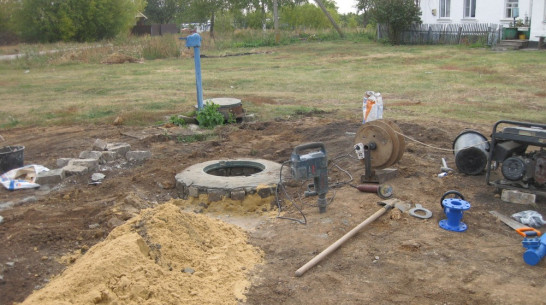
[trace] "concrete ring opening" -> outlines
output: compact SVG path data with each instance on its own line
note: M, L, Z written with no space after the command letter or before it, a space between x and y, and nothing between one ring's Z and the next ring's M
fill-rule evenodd
M275 190L279 182L280 174L281 164L267 160L261 159L233 159L229 160L213 160L193 165L187 168L175 176L177 189L179 197L185 199L199 198L199 196L204 194L208 195L208 202L220 201L226 198L237 201L244 201L246 196L257 194L261 198L267 198L274 195Z

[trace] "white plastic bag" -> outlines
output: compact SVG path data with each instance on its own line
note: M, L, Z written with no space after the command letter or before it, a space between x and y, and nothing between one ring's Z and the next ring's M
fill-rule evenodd
M25 189L41 187L39 186L41 185L34 183L39 172L48 171L50 170L44 166L38 165L28 165L20 168L13 169L1 175L0 176L0 182L6 189L10 190Z
M383 113L383 102L381 94L378 92L371 91L367 91L363 99L363 104L362 108L363 112L363 124L367 122L379 119L382 119Z
M535 228L539 228L545 224L546 224L541 214L535 211L531 210L526 210L528 211L524 211L511 215L512 217L513 218L525 225L527 225Z

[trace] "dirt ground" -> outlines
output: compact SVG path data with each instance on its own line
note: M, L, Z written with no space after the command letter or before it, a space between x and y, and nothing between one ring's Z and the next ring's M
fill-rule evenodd
M408 141L404 156L397 165L399 175L388 183L393 186L396 198L423 206L434 212L431 219L423 220L404 214L396 218L392 211L378 219L301 277L296 277L293 272L379 209L376 194L362 193L347 185L329 190L328 199L334 197L325 214L319 214L314 197L303 200L303 211L307 219L307 225L266 215L213 215L242 226L249 232L250 242L264 250L266 263L254 270L251 279L252 285L247 294L247 304L541 304L546 298L546 261L532 267L524 263L520 236L487 212L494 209L506 215L531 208L546 216L546 200L539 196L536 207L502 202L494 187L486 185L484 175L468 176L458 173L442 178L437 177L443 156L454 167L453 154ZM335 167L334 163L352 175L354 185L365 171L357 159L344 156L352 152L353 139L360 122L329 120L327 113L296 120L248 123L223 127L217 130L219 137L202 142L185 143L161 133L147 137L127 136L141 132L143 128L119 126L83 126L13 129L2 133L5 140L1 145L25 145L25 164L40 164L53 169L58 158L78 156L79 152L91 149L96 138L112 142L128 142L133 149L152 150L152 159L144 163L122 165L108 169L103 184L89 185L90 175L66 178L59 186L34 190L0 191L1 215L4 219L0 227L0 305L23 301L33 290L41 287L66 267L58 261L60 257L77 250L85 251L105 238L112 229L137 214L141 209L155 206L178 196L174 176L192 164L214 159L250 157L280 162L288 160L294 147L307 142L324 142L331 163L330 183L347 182L347 174ZM431 145L450 149L454 138L465 128L472 128L490 136L492 126L486 124L469 126L466 122L439 121L397 121L404 134ZM462 234L439 229L438 221L445 218L439 202L443 193L452 189L460 191L473 206L463 216L469 229ZM285 216L297 218L302 216L288 205ZM288 190L294 195L303 193L304 187L293 185ZM14 206L5 208L9 201Z

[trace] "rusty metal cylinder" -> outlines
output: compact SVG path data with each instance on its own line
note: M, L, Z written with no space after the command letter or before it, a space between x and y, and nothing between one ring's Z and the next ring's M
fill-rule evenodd
M357 189L362 192L373 193L375 193L382 198L388 198L392 196L393 194L393 190L392 186L388 185L372 184L361 184L356 186L356 190Z

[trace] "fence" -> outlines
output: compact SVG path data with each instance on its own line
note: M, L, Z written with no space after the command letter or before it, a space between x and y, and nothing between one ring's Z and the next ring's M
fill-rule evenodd
M496 45L500 41L502 25L490 24L477 23L473 24L415 24L411 26L409 30L401 32L398 41L401 44L473 44L477 43L492 46ZM377 39L388 38L388 26L379 24L377 32Z

